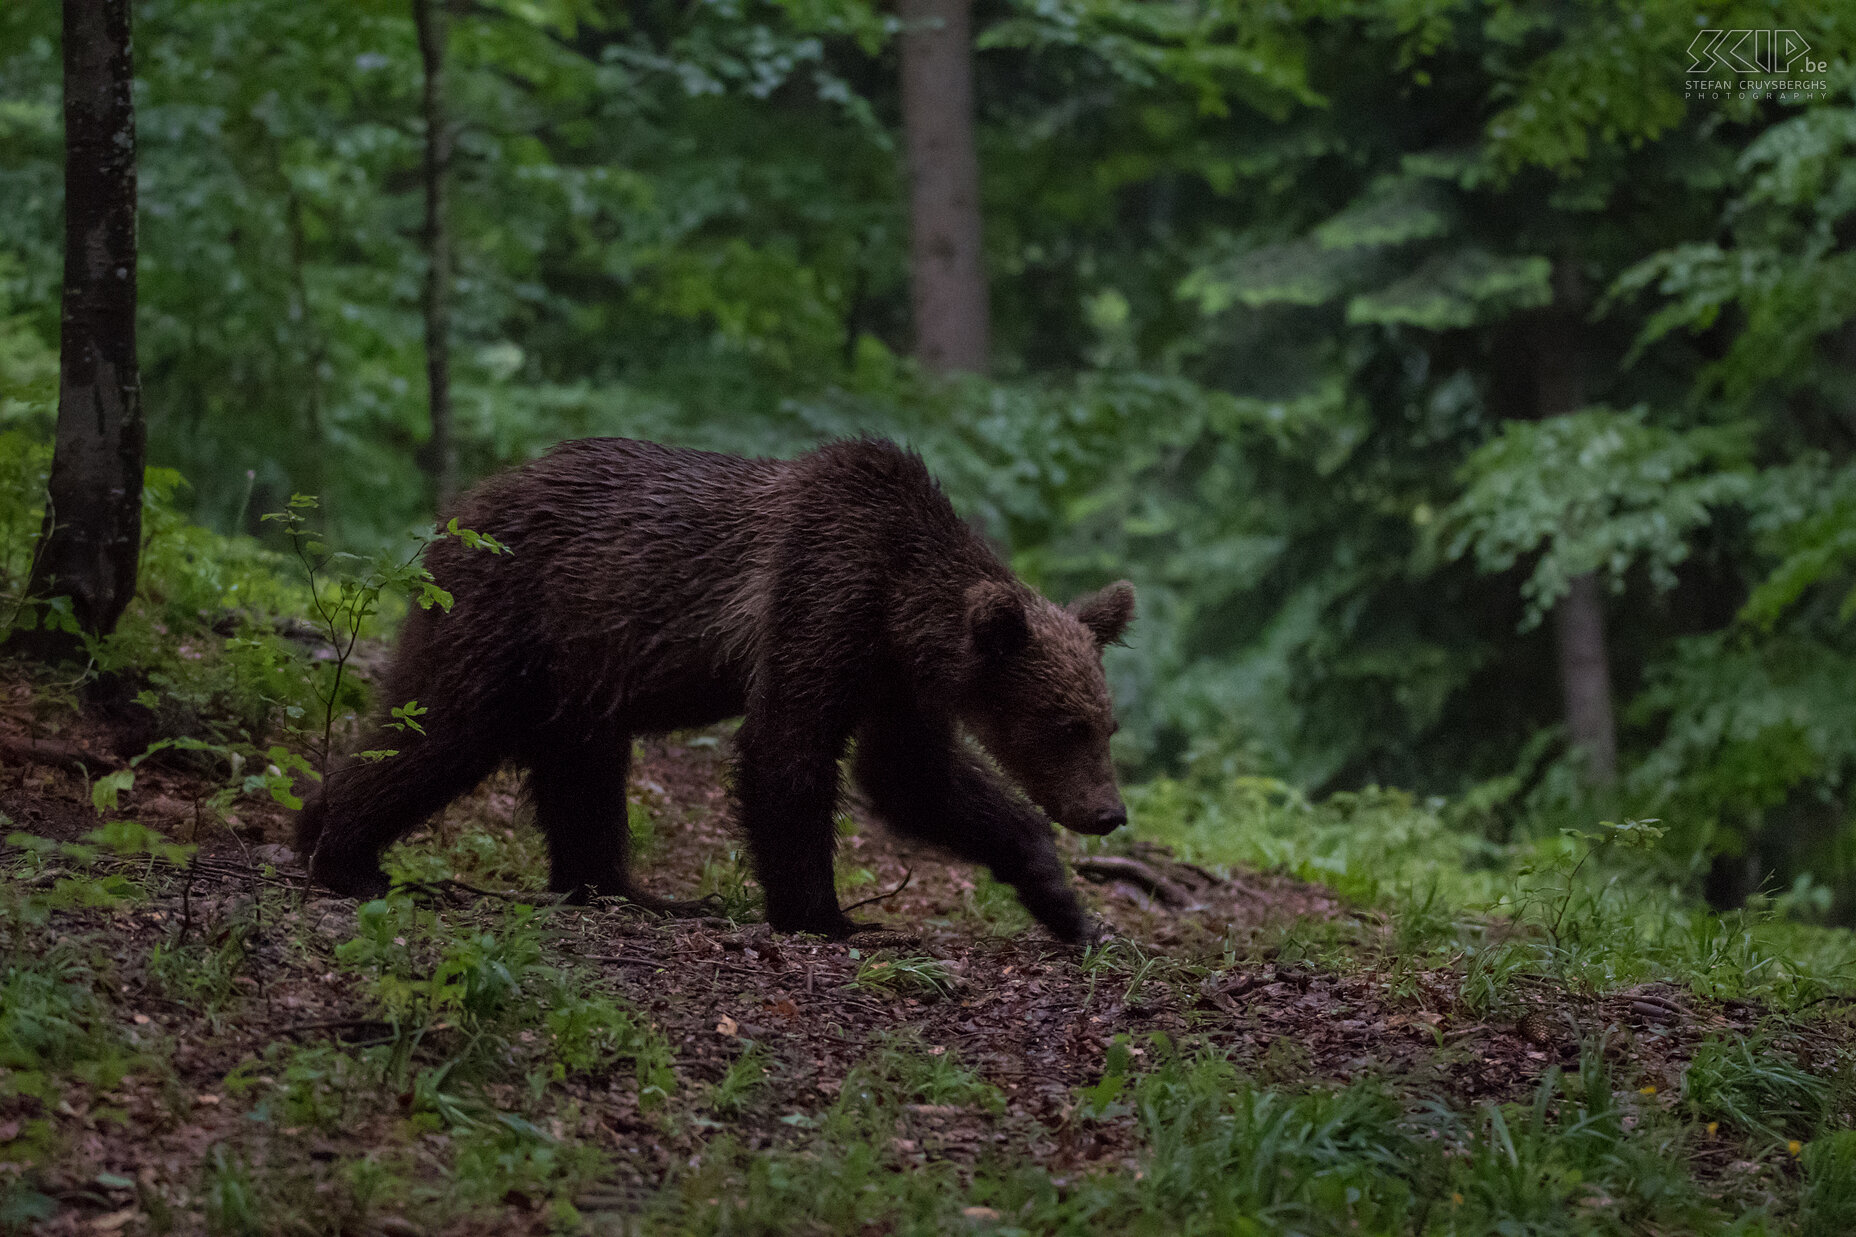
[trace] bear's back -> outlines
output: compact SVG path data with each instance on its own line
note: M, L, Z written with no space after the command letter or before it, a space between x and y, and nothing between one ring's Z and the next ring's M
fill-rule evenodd
M919 457L883 440L837 441L790 460L754 459L607 437L564 442L537 460L490 479L461 498L453 513L461 526L498 538L511 552L495 556L450 538L433 546L425 562L456 602L451 617L434 625L450 655L485 665L492 661L547 679L572 704L689 695L733 699L768 640L829 626L856 648L950 640L965 584L981 575L1009 578L1009 573L962 522Z

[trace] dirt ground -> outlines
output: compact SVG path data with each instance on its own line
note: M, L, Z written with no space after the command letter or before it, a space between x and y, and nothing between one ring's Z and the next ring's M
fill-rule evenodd
M1464 1011L1458 973L1383 967L1375 944L1390 926L1323 887L1267 871L1210 872L1136 841L1100 863L1064 841L1108 941L1088 955L985 908L990 892L968 867L905 847L859 814L839 863L869 872L853 896L877 898L853 914L883 931L842 943L772 935L764 925L711 918L658 919L624 906L551 911L548 954L600 974L659 1026L673 1049L680 1091L715 1083L748 1039L769 1056L769 1098L728 1126L751 1149L793 1136L782 1116L820 1109L877 1041L903 1035L933 1054L950 1051L1007 1096L1004 1115L912 1104L894 1144L907 1160L968 1162L1005 1143L1057 1178L1134 1161L1133 1118L1075 1122L1076 1090L1099 1079L1111 1040L1124 1033L1138 1055L1153 1033L1220 1046L1258 1077L1280 1080L1387 1078L1402 1093L1464 1101L1525 1098L1548 1066L1576 1066L1581 1038L1602 1033L1625 1081L1668 1089L1695 1043L1713 1029L1751 1026L1754 1010L1703 1006L1677 991L1644 989L1589 999L1523 988L1513 1007L1477 1020ZM151 897L110 913L63 911L53 930L105 932L139 1040L170 1058L172 1078L134 1073L115 1088L49 1114L68 1153L44 1170L63 1209L45 1233L97 1231L133 1210L135 1192L178 1188L245 1117L224 1087L229 1071L278 1040L362 1042L374 1027L350 977L326 964L333 944L354 934L356 903L301 889L286 811L264 798L240 799L228 826L208 826L198 805L219 783L178 764L146 762L120 813L201 848L193 871L151 883ZM726 735L704 734L646 741L632 789L657 824L642 875L656 893L694 897L705 867L736 847L724 790ZM85 774L121 765L106 728L34 712L23 687L0 710L0 806L16 831L69 840L97 825ZM698 1151L710 1128L645 1119L629 1080L569 1080L583 1136L611 1152L619 1175L579 1205L621 1209ZM250 940L235 1014L184 1007L162 996L142 960L161 941L214 930L263 888L296 892L257 903L270 909ZM501 773L410 843L416 849L463 827L527 829L516 779ZM882 960L926 956L945 964L951 993L851 981ZM449 916L471 917L499 898L442 886L429 894ZM340 1143L306 1131L301 1148L311 1161L343 1153ZM34 1113L0 1108L0 1149ZM491 1231L522 1231L519 1198ZM1347 941L1346 964L1306 942Z

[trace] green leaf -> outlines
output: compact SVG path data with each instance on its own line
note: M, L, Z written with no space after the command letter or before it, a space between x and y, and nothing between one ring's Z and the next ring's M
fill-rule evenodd
M99 778L92 784L91 795L94 809L99 815L119 810L119 795L133 786L135 779L134 769L122 769Z

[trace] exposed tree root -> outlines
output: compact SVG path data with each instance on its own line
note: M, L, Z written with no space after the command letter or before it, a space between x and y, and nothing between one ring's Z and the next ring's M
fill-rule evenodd
M1184 887L1160 873L1150 865L1140 860L1118 856L1089 856L1076 859L1072 865L1078 873L1091 877L1126 880L1150 892L1168 906L1181 909L1192 905L1195 900Z
M0 737L0 758L10 762L45 765L59 768L82 775L120 768L122 762L111 756L92 753L71 744L51 739L35 739Z

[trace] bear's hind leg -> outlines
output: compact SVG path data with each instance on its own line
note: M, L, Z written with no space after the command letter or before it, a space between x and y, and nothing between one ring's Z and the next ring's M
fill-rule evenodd
M665 915L694 915L714 912L708 901L677 901L655 897L638 887L630 873L630 841L626 793L633 737L618 726L597 724L572 728L572 738L566 737L566 728L556 729L526 757L537 824L547 837L550 854L550 889L579 904L601 896L616 896Z
M630 877L626 790L631 754L631 735L609 724L563 725L550 728L525 756L536 823L546 836L550 855L550 889L580 903L597 896L636 896Z
M838 762L848 735L817 719L751 707L736 737L735 793L740 821L749 841L758 878L763 888L768 922L780 932L809 932L835 939L850 935L858 926L839 909L834 880L835 815L839 794Z

